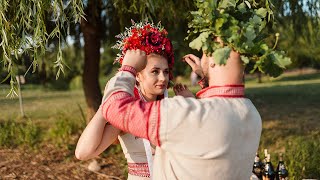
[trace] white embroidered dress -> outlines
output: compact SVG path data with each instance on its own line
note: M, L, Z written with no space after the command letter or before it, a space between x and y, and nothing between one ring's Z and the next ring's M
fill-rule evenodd
M131 134L127 133L126 134L118 136L122 149L128 164L128 180L150 180L150 174L148 166L148 162L143 138L139 138ZM146 101L142 95L139 89L140 88L136 88L135 96L138 97L143 100ZM152 157L155 151L153 147L151 147L152 151Z

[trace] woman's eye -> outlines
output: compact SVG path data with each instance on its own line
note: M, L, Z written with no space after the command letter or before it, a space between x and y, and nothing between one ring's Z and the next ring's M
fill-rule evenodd
M159 71L155 70L151 72L154 74L158 74L158 72Z
M169 71L164 71L164 74L169 74Z

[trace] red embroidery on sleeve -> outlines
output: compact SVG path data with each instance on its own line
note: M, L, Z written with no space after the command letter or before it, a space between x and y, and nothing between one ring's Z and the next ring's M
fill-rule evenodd
M160 115L160 101L146 102L142 100L132 96L128 93L124 92L114 92L105 102L102 106L102 110L104 118L108 120L112 125L126 132L128 132L136 136L148 139L152 143L156 145L160 146L159 135L158 136L159 131Z
M135 68L132 67L127 65L123 65L118 71L125 71L129 72L134 76L136 76L137 73Z

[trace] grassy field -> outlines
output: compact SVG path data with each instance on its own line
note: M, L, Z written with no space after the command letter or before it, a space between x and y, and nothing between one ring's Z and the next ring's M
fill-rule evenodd
M246 80L246 96L253 101L261 115L263 122L263 130L259 149L260 157L263 157L263 149L267 148L271 154L272 160L275 165L277 164L278 155L279 151L284 153L285 160L290 172L290 179L313 178L320 178L320 166L318 165L320 161L320 124L319 120L320 116L320 74L318 73L300 75L296 73L283 75L275 79L264 77L262 83L257 83L257 79L249 76ZM82 90L62 91L54 91L32 86L24 86L22 91L24 108L27 118L40 127L42 133L55 127L56 132L59 136L59 127L66 126L63 121L70 121L69 125L73 123L77 123L81 125L73 126L67 135L74 134L78 135L85 126L82 113L86 106ZM27 120L20 117L19 103L18 98L10 99L5 97L9 90L7 86L0 86L0 121L13 120L17 122L22 122ZM189 87L194 92L198 91L199 87ZM75 145L76 141L72 140L67 142ZM186 79L181 80L188 83ZM171 96L173 91L170 91Z

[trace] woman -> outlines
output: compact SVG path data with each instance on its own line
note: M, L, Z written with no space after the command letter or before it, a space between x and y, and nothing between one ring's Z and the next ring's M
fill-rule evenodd
M167 33L165 29L161 28L159 25L155 26L149 23L134 23L132 27L128 29L126 33L118 35L121 39L114 47L121 50L121 53L116 60L121 63L127 49L140 49L145 51L147 55L147 65L142 71L137 73L136 79L137 81L134 93L135 97L143 99L145 101L153 101L164 97L164 93L168 87L169 81L172 78L170 70L174 63L172 46L170 40L166 37ZM100 108L99 109L93 118L89 123L83 132L78 142L75 153L77 158L81 160L85 160L96 157L114 142L118 137L120 142L128 164L128 179L149 179L150 175L148 162L145 149L146 140L141 139L129 134L125 134L107 123L103 117ZM175 93L178 94L187 90L185 86L179 85L175 87Z

